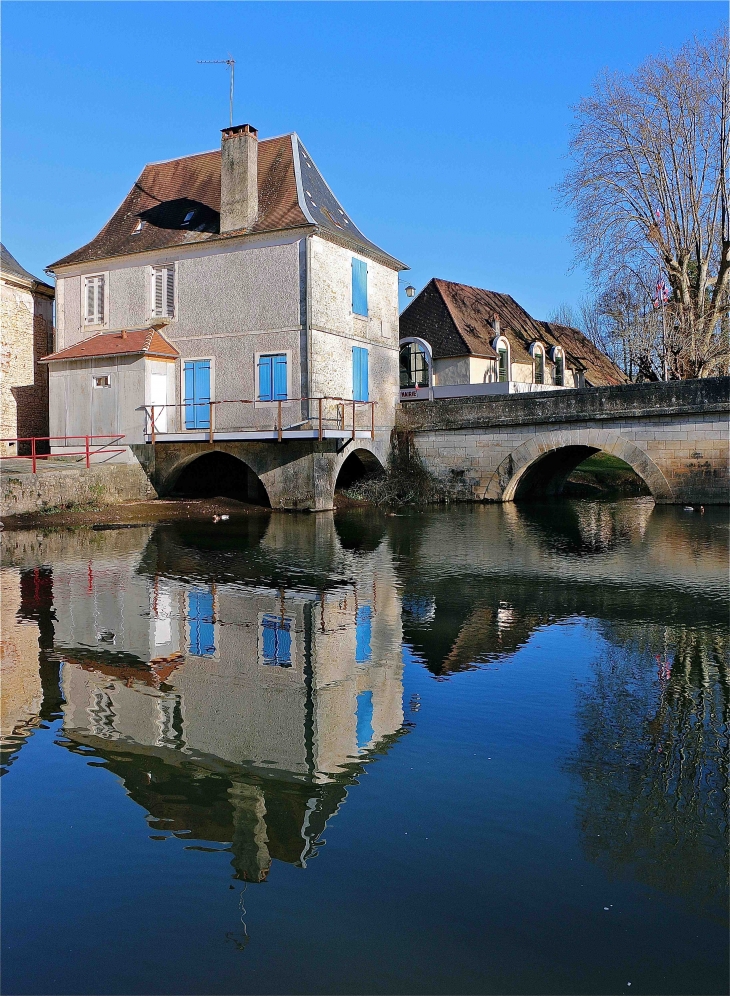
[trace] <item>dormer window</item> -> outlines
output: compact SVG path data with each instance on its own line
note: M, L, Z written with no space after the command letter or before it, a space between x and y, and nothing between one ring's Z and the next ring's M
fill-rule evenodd
M181 226L186 227L190 225L195 214L195 210L191 210L186 213Z
M145 222L142 220L138 220L137 224L133 231L133 234L137 234L141 232L145 226Z
M534 361L534 380L535 384L544 384L545 376L545 354L543 346L539 343L533 343L530 350Z
M497 353L497 364L498 382L505 383L510 380L511 363L510 360L510 348L508 340L503 335L498 335L493 341L492 345ZM495 320L499 322L498 316L495 315Z
M556 386L564 386L564 354L562 348L555 346L552 351L552 357L555 365L554 382Z

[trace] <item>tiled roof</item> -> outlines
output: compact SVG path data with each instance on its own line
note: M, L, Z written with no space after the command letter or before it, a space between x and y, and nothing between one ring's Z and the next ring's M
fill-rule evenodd
M467 354L491 357L497 356L491 344L496 335L492 319L496 313L500 321L500 332L510 343L512 362L531 364L530 346L537 341L549 346L559 345L564 349L568 366L586 371L586 380L594 386L624 383L627 377L577 329L536 320L509 295L444 280L434 277L400 316L400 337L418 336L429 342L435 359Z
M36 277L20 265L4 245L0 244L0 273L4 276L6 275L10 278L19 279L25 283L36 284L41 288L53 291L52 286Z
M581 332L574 328L554 323L544 322L543 327L545 331L543 341L550 345L558 344L565 350L566 356L572 359L579 368L585 370L586 382L591 386L607 386L628 383L628 376Z
M175 359L179 356L179 352L156 328L147 328L121 332L99 333L70 347L44 357L41 362L94 358L110 356L137 354Z
M366 239L344 211L294 133L258 142L258 178L259 212L255 224L249 229L220 234L221 154L219 150L147 165L116 213L92 241L54 263L52 267L88 262L145 251L215 241L245 234L258 234L292 228L313 227L402 269L403 265ZM195 213L186 225L185 217L191 212ZM296 181L301 177L301 190Z

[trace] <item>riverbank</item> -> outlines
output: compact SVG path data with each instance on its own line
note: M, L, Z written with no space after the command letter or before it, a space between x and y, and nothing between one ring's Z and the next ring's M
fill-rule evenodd
M109 505L84 504L63 508L55 507L43 511L4 516L1 521L4 530L74 528L92 528L96 529L131 528L148 524L181 521L231 521L255 514L270 513L270 509L227 498L219 497L195 499L157 499L133 501Z

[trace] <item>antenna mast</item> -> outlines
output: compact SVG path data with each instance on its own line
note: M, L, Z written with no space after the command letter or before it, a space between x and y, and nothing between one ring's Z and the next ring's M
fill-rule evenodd
M229 67L230 73L230 87L229 104L230 126L233 127L234 82L235 60L229 54L229 58L225 60L197 60L198 64L223 64Z

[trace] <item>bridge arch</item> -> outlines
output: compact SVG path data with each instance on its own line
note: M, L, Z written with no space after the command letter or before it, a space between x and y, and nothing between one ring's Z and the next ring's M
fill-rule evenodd
M592 453L603 451L623 460L645 483L656 501L674 501L672 491L662 471L638 445L615 432L599 428L581 429L539 433L520 445L503 459L488 481L482 497L487 501L509 502L524 496L532 490L545 495L561 493L563 485L574 469Z
M249 463L237 456L221 449L211 449L204 452L195 452L180 459L168 472L165 479L165 492L188 497L226 497L267 507L271 506L268 492L263 482Z
M370 447L361 445L362 441L358 441L358 446L342 454L335 467L334 480L334 489L345 487L364 476L383 471L384 465L380 458Z

